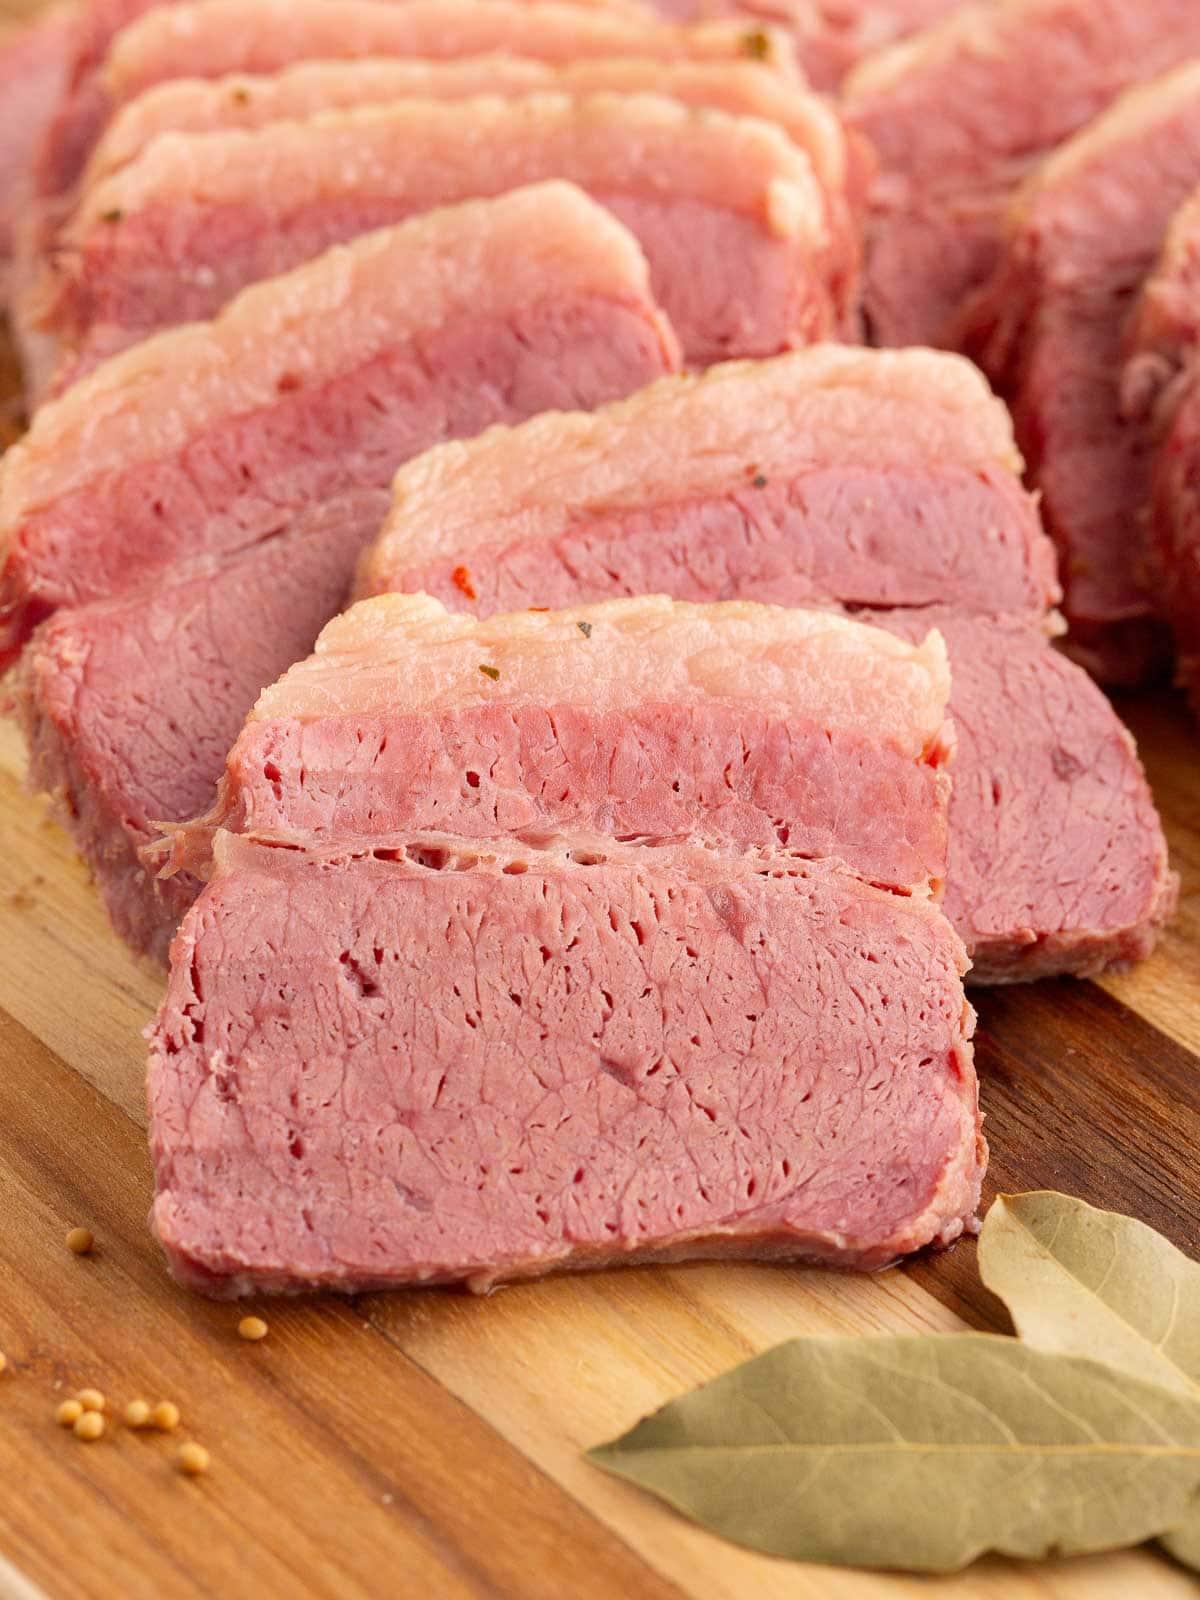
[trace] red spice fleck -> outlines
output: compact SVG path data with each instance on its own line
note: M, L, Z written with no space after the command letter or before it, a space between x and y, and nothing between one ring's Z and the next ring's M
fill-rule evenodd
M457 589L469 600L473 601L478 598L477 593L471 581L469 569L460 565L455 568L451 575L452 581Z

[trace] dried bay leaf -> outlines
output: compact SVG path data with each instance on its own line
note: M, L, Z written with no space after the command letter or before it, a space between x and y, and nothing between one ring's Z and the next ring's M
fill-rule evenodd
M1079 1200L1048 1190L998 1197L987 1214L978 1244L978 1264L983 1283L1004 1302L1022 1339L1045 1349L1088 1356L1193 1397L1200 1398L1200 1268L1157 1232L1132 1218L1092 1207Z
M1200 1409L1174 1394L1087 1359L1034 1349L1014 1339L988 1334L794 1339L660 1409L615 1442L589 1452L594 1463L653 1492L710 1530L757 1550L791 1559L923 1571L955 1570L988 1551L1028 1558L1120 1548L1141 1542L1181 1523L1200 1480Z
M999 1196L988 1212L979 1240L978 1259L982 1282L1005 1303L1021 1338L1045 1350L1087 1355L1191 1398L1200 1400L1200 1267L1147 1225L1053 1191ZM1192 1506L1182 1525L1160 1541L1184 1564L1200 1568L1200 1506Z

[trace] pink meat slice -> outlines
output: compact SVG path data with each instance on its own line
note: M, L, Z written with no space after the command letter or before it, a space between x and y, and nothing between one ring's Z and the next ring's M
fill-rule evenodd
M561 833L592 833L648 842L699 840L719 847L782 848L807 858L838 858L865 879L900 890L940 884L944 867L947 740L942 723L948 680L940 640L903 643L830 614L733 603L705 607L647 596L547 614L528 611L484 620L447 610L428 596L391 595L358 604L323 631L315 653L262 695L230 754L217 806L209 816L176 832L175 864L203 866L215 826L306 844L376 847L434 827L464 838L537 840Z
M35 24L4 38L0 48L0 261L10 255L19 216L31 193L33 161L64 90L73 35L73 16L69 10L56 8Z
M537 850L480 847L436 836L378 856L279 849L221 834L214 878L184 923L151 1051L150 1096L156 1183L153 1223L173 1271L185 1284L217 1297L318 1287L344 1291L452 1281L482 1291L503 1280L634 1261L736 1256L876 1268L924 1245L950 1243L972 1220L984 1163L958 941L932 901L874 890L836 864L568 840Z
M37 414L30 432L7 456L0 484L0 526L5 558L0 583L4 647L10 658L34 623L58 606L109 596L186 556L239 549L277 532L292 514L350 489L383 486L399 463L432 442L550 407L597 403L628 392L676 365L678 346L650 295L645 261L627 231L577 190L553 184L435 213L361 239L238 298L217 320L168 333L112 360Z
M93 151L82 181L85 189L134 160L155 138L165 133L197 133L228 129L256 129L281 120L304 120L320 113L412 98L457 100L482 95L525 95L548 92L576 95L654 92L682 102L775 121L809 157L819 180L835 203L850 189L856 202L866 175L863 149L848 150L846 133L831 101L802 89L791 75L759 60L663 60L634 56L553 62L505 53L439 61L399 58L303 61L271 74L236 74L215 79L185 78L153 87L117 111Z
M676 329L688 362L700 366L729 355L771 354L837 332L853 315L857 247L845 226L835 238L828 206L810 160L782 131L759 120L693 110L659 96L545 94L511 99L484 97L457 104L426 100L401 101L253 130L163 137L133 162L92 188L65 232L43 321L74 354L73 373L160 328L212 315L244 285L289 269L330 245L436 206L498 194L522 184L560 177L580 184L632 230L648 255L654 292Z
M644 262L613 220L568 187L550 187L435 215L343 250L290 278L262 286L218 323L170 334L106 368L42 414L6 468L2 494L13 513L8 554L13 647L39 612L55 611L26 650L18 686L36 783L61 797L64 819L96 875L117 928L135 947L161 954L194 886L174 884L163 901L135 858L158 822L190 815L209 804L227 750L257 692L309 648L318 629L340 606L362 546L378 529L395 465L433 442L554 405L599 403L663 371L676 359L672 337L647 295Z
M1018 480L1021 465L1006 412L975 369L960 358L926 351L878 352L829 344L762 362L730 363L698 377L672 378L590 416L549 416L427 454L396 478L392 515L362 562L358 594L423 589L453 606L505 611L520 605L564 605L582 597L662 591L693 600L752 598L793 605L832 602L878 607L952 604L974 612L1001 611L1040 617L1058 598L1053 549L1041 531L1035 504Z
M885 352L811 350L657 386L588 418L549 417L431 452L398 475L390 520L361 563L357 593L420 588L459 608L479 611L589 601L647 586L699 602L737 597L803 605L868 607L875 623L915 637L934 624L947 635L952 669L951 711L961 739L954 769L947 907L973 958L972 981L995 982L1059 972L1095 972L1146 953L1174 905L1178 882L1168 868L1162 830L1131 741L1108 703L1081 670L1049 648L1047 609L1055 598L1053 558L1017 476L1020 463L1005 414L978 374L959 358L926 351Z
M952 669L951 711L957 742L950 810L949 858L944 909L972 954L972 983L1012 983L1068 973L1088 977L1147 957L1177 904L1179 881L1169 867L1164 833L1133 741L1101 691L1081 668L1047 645L1043 631L1026 619L979 617L934 608L919 612L861 613L864 618L915 642L935 627L945 639Z
M868 246L866 312L874 338L880 345L956 344L963 305L995 269L1001 248L1003 216L1014 188L1044 156L1103 111L1122 91L1200 54L1200 10L1189 0L1150 0L1132 7L1123 0L1010 0L984 9L970 7L859 66L846 83L846 111L852 125L874 144L880 163Z
M1163 614L1172 624L1176 645L1179 680L1188 692L1193 707L1200 716L1200 390L1193 365L1189 381L1155 465L1152 507L1153 548L1152 569L1158 576L1157 593Z
M152 83L192 76L215 76L231 70L269 70L302 57L389 54L472 54L471 39L490 40L483 48L505 48L521 27L547 36L550 51L567 52L574 18L582 24L575 46L579 54L592 54L587 18L604 10L613 16L612 38L620 37L619 17L629 29L647 25L647 14L635 0L560 0L552 5L524 0L490 0L476 23L466 13L479 9L475 0L418 0L410 26L365 14L383 0L337 0L337 10L322 19L318 15L326 0L256 0L251 8L238 1L214 6L178 4L176 0L84 0L76 12L66 89L35 162L35 190L41 196L57 196L70 188L83 170L89 151L115 106ZM444 47L437 40L439 12L445 22ZM249 65L256 52L266 68ZM388 40L400 40L400 48L389 48ZM391 0L390 9L409 0ZM221 66L222 50L230 58Z
M1200 181L1200 68L1194 62L1123 96L1111 109L1058 151L1018 193L1009 216L1002 260L976 302L963 340L1010 399L1032 482L1040 492L1047 527L1060 549L1071 654L1104 682L1133 686L1162 672L1167 654L1166 631L1152 616L1152 598L1141 581L1144 554L1140 534L1147 516L1153 431L1123 409L1123 328L1130 305L1153 267L1172 216Z

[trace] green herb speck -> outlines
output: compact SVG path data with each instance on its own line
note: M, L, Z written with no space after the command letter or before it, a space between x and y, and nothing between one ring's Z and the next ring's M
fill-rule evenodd
M590 638L593 630L593 625L585 621L577 621L576 625L585 638Z

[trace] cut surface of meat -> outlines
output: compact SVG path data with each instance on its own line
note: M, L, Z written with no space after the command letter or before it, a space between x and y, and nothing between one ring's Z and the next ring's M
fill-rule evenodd
M946 641L952 672L951 711L956 737L945 911L972 954L972 983L1020 982L1067 972L1086 977L1148 956L1177 902L1179 880L1169 867L1165 839L1135 745L1106 698L1081 668L1048 646L1040 629L1023 619L971 617L933 607L930 611L863 613L864 618L914 641L935 627Z
M926 1244L951 1242L974 1215L983 1163L959 943L933 902L872 889L836 865L567 840L536 850L485 851L441 835L415 841L388 860L273 848L222 833L213 880L184 922L152 1048L150 1094L157 1191L152 1222L179 1279L214 1296L315 1286L343 1290L448 1281L483 1290L502 1280L638 1260L732 1255L877 1267Z
M555 405L600 403L659 374L677 359L673 337L647 293L644 260L613 219L567 186L550 186L432 216L347 247L288 278L256 288L218 323L188 328L129 352L41 412L27 440L6 458L0 500L8 511L9 648L14 652L40 614L55 612L31 644L19 683L37 783L61 796L64 819L98 878L118 929L138 947L163 952L187 886L176 883L163 904L134 859L153 822L191 814L208 803L227 749L256 693L303 652L346 593L361 546L378 528L395 465L433 442Z
M502 431L427 454L396 479L393 513L360 568L359 595L422 588L452 606L493 610L658 591L697 601L745 598L792 604L831 602L879 607L954 604L973 611L1041 615L1058 597L1053 551L1017 475L1021 466L1006 413L975 370L959 358L927 352L874 352L824 345L761 363L731 363L697 378L673 378L592 416L548 416L524 426L517 437Z
M1200 68L1193 63L1129 93L1045 163L1016 196L1008 219L1002 260L972 308L963 341L1012 401L1015 424L1048 527L1060 550L1071 654L1103 681L1131 687L1163 672L1167 654L1165 629L1151 617L1151 599L1141 581L1153 440L1151 429L1123 405L1124 325L1129 308L1157 258L1172 215L1200 182Z
M75 371L163 327L212 315L244 285L289 269L335 243L443 204L499 194L522 184L558 178L577 182L633 230L650 261L652 286L693 365L706 365L723 356L770 354L835 333L851 322L856 288L857 244L845 224L838 235L811 161L781 130L756 119L695 110L655 95L483 97L456 104L421 99L323 114L302 123L277 123L258 130L165 136L89 192L61 238L61 253L43 320L73 354Z
M653 596L547 614L524 612L484 620L447 610L428 596L388 595L358 605L324 629L315 652L262 695L229 757L215 814L178 833L176 862L203 861L214 825L301 844L378 846L430 828L481 839L599 833L650 842L698 840L717 846L776 848L807 858L838 858L865 879L902 891L941 883L946 848L945 701L949 684L941 642L931 637L908 644L830 614L742 604L697 606Z
M4 648L10 657L33 623L59 605L106 597L183 557L247 546L278 531L291 514L354 487L379 487L402 461L439 438L476 432L502 415L604 400L628 392L677 363L675 338L649 295L646 265L632 238L606 213L568 185L546 185L435 213L366 237L240 296L217 321L167 333L107 363L38 414L28 435L5 456L0 482Z
M848 120L873 144L880 163L867 251L866 316L875 341L883 345L956 344L963 305L996 267L1004 212L1014 188L1042 157L1098 115L1124 90L1200 54L1200 10L1189 0L1150 0L1132 7L1123 0L1008 0L996 5L968 8L861 65L846 83Z
M1095 972L1145 954L1173 906L1177 884L1168 867L1162 831L1131 742L1111 707L1083 673L1049 648L1047 608L1055 598L1053 559L1017 473L1020 463L1003 408L967 362L937 353L820 349L661 384L587 418L547 417L431 452L398 474L389 523L361 563L357 593L423 589L458 609L489 610L590 601L645 585L693 600L741 599L868 609L873 622L911 636L942 625L951 651L951 715L964 726L954 772L947 907L974 960L972 982L1008 981L1053 972Z
M193 815L209 805L229 747L259 691L310 650L319 631L345 600L348 568L387 510L385 492L354 494L296 519L286 532L227 560L202 556L148 590L60 611L35 632L19 668L17 702L28 747L31 783L53 796L83 858L91 865L114 928L130 946L165 964L171 937L199 886L184 874L154 888L138 852L159 837L156 822Z
M1152 564L1158 580L1156 592L1163 613L1171 623L1175 637L1179 680L1188 692L1194 710L1200 716L1200 388L1193 368L1191 380L1156 461L1152 507L1153 547Z

